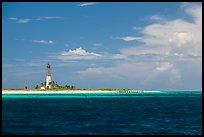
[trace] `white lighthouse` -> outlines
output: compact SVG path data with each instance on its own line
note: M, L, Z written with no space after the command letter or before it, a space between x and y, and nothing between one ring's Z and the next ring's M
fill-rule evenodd
M47 67L47 68L46 72L47 70L46 75L46 88L51 88L51 77L50 68L50 64L48 62Z

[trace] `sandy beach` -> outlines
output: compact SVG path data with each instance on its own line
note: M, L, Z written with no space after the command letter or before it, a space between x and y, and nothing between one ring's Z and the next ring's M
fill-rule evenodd
M70 90L54 91L45 91L47 90L43 91L27 90L2 90L2 94L68 94L83 93L112 93L127 92L144 92L146 91L138 90L129 90L125 91L119 90L110 90L112 91L104 90Z
M39 91L31 90L27 91L21 90L2 90L2 94L66 94L81 93L117 93L120 91L110 91L94 90L70 90L54 91Z

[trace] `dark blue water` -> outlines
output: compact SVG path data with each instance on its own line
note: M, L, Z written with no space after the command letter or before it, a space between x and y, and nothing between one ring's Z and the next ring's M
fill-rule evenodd
M202 93L196 94L191 93L185 94L154 94L148 94L150 95L136 94L138 95L128 97L128 95L115 97L103 97L97 96L97 98L81 95L79 95L84 97L77 97L59 97L60 95L56 97L42 97L28 98L24 97L20 98L19 95L3 96L2 113L2 128L3 134L33 134L37 135L64 134L68 135L71 134L92 134L96 135L107 134L126 134L149 135L165 135L169 134L190 135L202 135Z

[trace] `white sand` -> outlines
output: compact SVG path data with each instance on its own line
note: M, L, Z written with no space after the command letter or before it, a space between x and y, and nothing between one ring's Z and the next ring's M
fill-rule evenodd
M62 91L64 90L60 91L37 91L31 90L27 91L21 90L2 90L2 94L66 94L81 93L116 93L121 92L118 90L113 90L109 91L107 90L108 91L104 90L66 90ZM120 91L122 92L144 92L141 90L127 90L129 91Z
M28 91L18 90L2 90L2 94L66 94L81 93L116 93L120 91L107 91L93 90L95 91L89 90L76 90L60 91L36 91L32 90Z

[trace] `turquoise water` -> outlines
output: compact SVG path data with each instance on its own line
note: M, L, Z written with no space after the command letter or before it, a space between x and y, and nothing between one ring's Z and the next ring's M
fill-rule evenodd
M3 94L2 97L5 98L115 98L113 97L120 98L129 98L146 97L162 97L166 96L171 97L177 97L185 95L186 96L193 96L197 94L202 94L202 91L166 91L154 92L150 92L146 91L148 92L143 92L121 93L69 93L51 94Z

